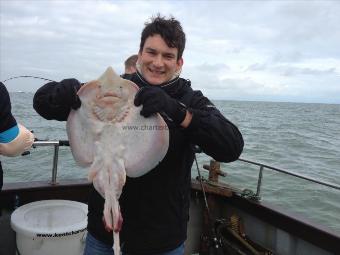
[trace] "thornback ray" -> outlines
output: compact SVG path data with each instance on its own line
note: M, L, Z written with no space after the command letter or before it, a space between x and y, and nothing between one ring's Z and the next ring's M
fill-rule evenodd
M67 132L73 157L80 166L89 168L88 178L93 182L95 188L105 200L103 215L107 225L113 228L114 248L115 254L120 254L119 239L119 233L122 223L122 218L118 201L127 176L132 177L140 177L157 166L167 152L169 144L169 132L166 124L162 117L158 114L145 118L140 115L141 106L137 107L133 103L135 95L138 91L138 86L132 82L121 78L110 66L98 79L85 84L78 90L78 95L81 101L81 108L71 111L67 121Z

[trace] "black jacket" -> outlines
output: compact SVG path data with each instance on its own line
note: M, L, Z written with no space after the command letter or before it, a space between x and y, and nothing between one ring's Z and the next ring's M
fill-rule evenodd
M17 123L11 112L11 104L9 94L6 88L3 84L4 83L0 83L0 133L1 133L17 125ZM2 167L0 161L0 190L2 189L3 183L3 172Z
M193 91L189 81L180 78L171 84L162 87L168 94L186 105L193 114L192 123L185 129L174 124L165 118L169 128L170 134L169 148L165 157L155 169L138 178L127 178L120 200L121 210L123 218L123 226L121 232L122 250L130 254L146 254L166 252L175 248L185 241L189 216L191 168L193 163L194 155L192 145L199 145L205 153L219 161L228 162L236 160L242 152L243 146L242 136L236 126L226 119L200 91ZM98 192L92 187L90 193L89 201L88 230L95 238L108 244L112 245L112 233L106 232L102 221L104 200ZM44 107L44 113L48 112L51 103L42 101L34 104L38 114ZM140 87L148 85L135 73L129 78ZM46 85L36 93L35 98L47 93L50 88ZM54 105L52 110L56 110Z

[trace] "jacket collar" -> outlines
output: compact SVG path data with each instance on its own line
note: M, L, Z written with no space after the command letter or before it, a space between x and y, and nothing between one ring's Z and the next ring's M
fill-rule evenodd
M171 80L156 86L158 86L162 88L168 87L173 85L174 87L176 83L179 79L179 76L175 77L175 78ZM141 81L142 85L142 87L147 86L154 86L156 85L152 85L145 80L141 73L137 71L136 74L140 81Z
M175 77L175 78L165 83L158 85L156 86L158 86L162 89L168 94L173 97L175 97L184 93L184 91L188 89L191 85L189 80L186 80L179 77ZM128 79L135 83L138 87L155 86L148 83L141 74L138 71L130 76Z

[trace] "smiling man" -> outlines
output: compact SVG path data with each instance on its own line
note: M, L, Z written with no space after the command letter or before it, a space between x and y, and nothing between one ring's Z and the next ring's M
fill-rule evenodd
M137 71L130 79L141 88L135 99L135 106L142 105L141 115L148 117L158 112L163 116L169 128L170 134L170 144L167 154L158 166L145 175L139 178L127 178L120 201L124 221L121 233L124 254L132 255L139 254L158 254L175 255L184 254L184 243L186 239L187 223L189 216L191 169L194 156L193 145L199 145L205 153L220 161L229 162L236 160L242 152L243 146L242 136L236 126L226 119L206 97L199 91L193 91L190 81L179 77L183 66L183 54L186 38L180 23L172 17L168 18L157 16L147 23L142 32L137 64Z
M165 158L153 169L143 176L136 178L127 178L120 199L121 211L123 218L121 233L123 255L180 255L184 254L184 243L186 239L189 210L191 175L191 169L194 158L193 145L199 145L204 152L218 161L229 162L236 160L240 155L244 145L242 136L237 127L224 117L208 98L199 91L193 91L190 81L179 77L183 66L183 54L186 38L180 23L172 17L166 18L159 15L146 24L142 32L137 64L137 71L128 78L140 87L134 101L136 106L142 105L141 115L147 118L153 114L160 113L166 122L170 133L169 147ZM80 88L80 83L74 79L67 79L60 82L53 82L45 85L37 91L34 97L34 107L39 114L48 119L66 120L71 108L76 109L82 105L75 92ZM113 254L112 246L113 242L111 230L103 221L103 213L104 199L92 186L89 197L88 208L88 232L84 254L89 255L97 254L102 255Z

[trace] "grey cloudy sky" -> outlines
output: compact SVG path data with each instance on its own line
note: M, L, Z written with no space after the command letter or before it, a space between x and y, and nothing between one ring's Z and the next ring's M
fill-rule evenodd
M59 1L36 0L14 1L0 0L1 23L0 28L0 81L19 75L32 75L57 80L73 77L83 82L95 79L109 66L113 66L117 73L123 73L123 63L126 57L138 52L140 36L145 21L153 15L160 13L167 16L171 14L181 21L187 36L187 44L184 54L184 65L182 77L191 79L194 88L202 90L209 98L217 99L340 103L340 1L204 1ZM6 82L9 91L34 91L45 82L40 80L30 79L19 79Z

